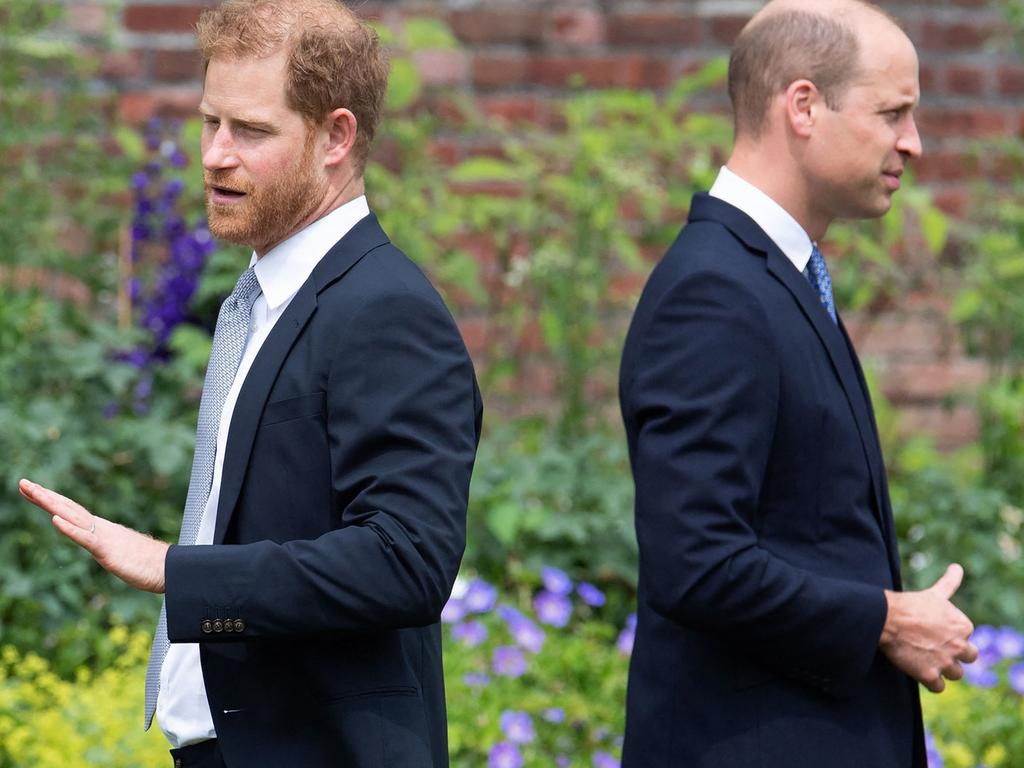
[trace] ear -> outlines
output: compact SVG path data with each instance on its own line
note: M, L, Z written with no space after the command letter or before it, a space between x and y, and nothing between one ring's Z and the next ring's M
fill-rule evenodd
M358 129L357 121L353 113L345 108L339 108L329 113L325 119L323 127L327 134L328 141L324 161L325 166L331 167L339 165L348 157L354 145Z
M820 93L814 83L806 79L799 79L790 84L785 93L785 110L787 122L790 129L796 136L803 138L809 138L815 120L816 114L821 108L824 103Z

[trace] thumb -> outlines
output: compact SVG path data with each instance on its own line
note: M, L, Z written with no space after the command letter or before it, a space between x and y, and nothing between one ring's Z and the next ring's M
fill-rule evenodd
M964 572L961 565L955 563L948 566L944 574L935 583L931 589L937 592L946 599L950 599L956 592L959 588L963 580Z

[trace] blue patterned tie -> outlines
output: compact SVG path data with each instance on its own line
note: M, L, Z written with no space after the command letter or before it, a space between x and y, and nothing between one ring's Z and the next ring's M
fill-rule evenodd
M821 302L834 323L838 324L832 289L832 283L826 262L816 244L813 244L810 260L807 266L806 276L811 285L817 292Z
M261 291L254 269L250 267L240 277L232 293L222 305L217 322L200 402L194 458L179 541L182 546L195 544L211 489L220 420L226 398L234 380L248 336L252 306ZM151 724L159 691L161 668L169 645L165 604L161 610L156 628L146 676L145 693L145 727L147 731Z

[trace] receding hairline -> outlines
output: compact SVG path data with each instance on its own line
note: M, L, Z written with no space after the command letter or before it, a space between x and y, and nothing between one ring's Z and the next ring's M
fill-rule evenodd
M766 19L790 12L800 12L817 16L821 18L831 18L849 29L860 42L864 23L870 20L881 21L894 30L906 36L898 20L890 13L883 8L866 0L800 0L771 0L750 18L743 31L754 27Z

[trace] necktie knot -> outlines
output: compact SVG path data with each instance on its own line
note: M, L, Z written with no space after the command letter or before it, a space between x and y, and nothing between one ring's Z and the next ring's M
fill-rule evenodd
M832 283L828 268L823 256L817 245L813 244L807 271L807 279L818 294L820 300L834 323L838 323L832 288Z

